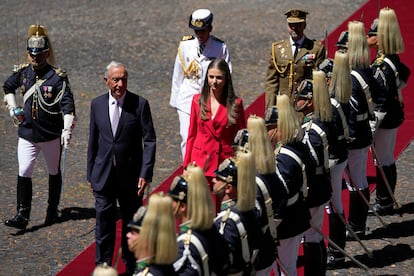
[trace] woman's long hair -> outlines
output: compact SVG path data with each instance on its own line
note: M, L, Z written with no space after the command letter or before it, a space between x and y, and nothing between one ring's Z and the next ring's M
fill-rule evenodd
M347 52L339 51L335 52L334 62L331 81L329 87L329 92L330 96L335 98L338 102L343 103L348 103L352 93L352 80L350 72L349 61L349 57Z
M238 116L237 97L235 94L232 81L231 74L229 67L227 63L224 59L214 59L209 65L207 69L207 73L205 77L204 84L202 89L199 103L201 108L200 109L200 115L202 120L208 120L208 116L209 108L207 104L209 97L210 91L210 87L208 83L208 74L210 69L213 68L220 70L225 76L224 80L225 82L220 100L224 101L227 109L228 126L235 124Z
M275 173L275 160L271 142L266 128L264 119L255 115L250 115L247 121L248 137L248 148L252 153L255 159L257 173L262 174L266 174Z
M323 122L332 122L332 107L328 90L328 87L326 81L326 74L322 71L313 70L313 95L312 99L313 105L313 110L315 118L316 118Z
M348 23L349 40L348 45L348 51L351 69L364 69L369 68L370 64L370 53L366 38L364 26L363 22L357 21L352 21Z
M280 143L285 144L293 142L297 142L302 140L302 134L301 125L297 113L294 108L288 96L286 94L277 96L278 121L277 126L278 130L280 134Z
M200 167L193 165L189 165L184 176L188 183L187 208L188 218L191 222L191 228L195 229L204 230L210 229L213 225L215 213L213 204L207 182L203 171Z
M404 52L404 44L399 25L396 13L393 9L387 7L380 10L378 27L377 40L379 44L379 50L386 54L386 55L391 54L396 54Z

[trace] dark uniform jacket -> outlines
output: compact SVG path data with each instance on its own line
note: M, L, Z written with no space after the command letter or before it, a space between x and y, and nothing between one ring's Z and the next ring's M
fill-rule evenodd
M348 157L348 147L347 145L349 137L346 137L344 127L348 128L348 136L349 134L349 128L348 124L349 118L349 103L340 103L335 100L336 104L339 105L345 119L345 126L344 126L342 117L341 117L339 109L334 105L332 105L333 115L333 121L336 129L337 137L337 143L335 147L330 147L329 152L329 158L332 159L337 160L337 164L344 162Z
M393 55L379 56L372 65L374 76L378 83L380 90L376 90L372 92L376 99L376 110L387 113L379 127L387 129L395 128L401 125L404 120L403 104L399 98L397 85L400 80L406 83L409 75L409 68L408 71L408 76L406 67L401 62L398 55L394 54ZM385 61L386 57L390 63L391 62L396 70L396 73L391 65Z
M364 91L360 83L355 76L351 75L352 81L352 95L350 100L349 121L349 131L351 142L347 145L349 145L349 149L361 149L366 147L370 145L372 141L372 135L369 123L369 119L371 119L371 115L369 111L367 99ZM370 91L375 91L379 88L373 76L370 68L365 69L355 69L361 76L369 87ZM373 98L374 102L378 101Z
M286 185L288 193L288 202L280 211L279 215L282 220L277 229L277 233L278 239L285 239L293 237L302 233L311 227L309 221L311 217L309 210L305 203L302 191L303 187L303 174L302 167L293 158L286 154L279 152L276 157L276 164L278 172L278 176L279 185ZM310 163L310 160L304 144L300 142L292 143L283 145L282 148L286 148L294 152L302 161L306 165Z
M324 148L328 146L328 157L329 155L329 148L337 147L336 129L333 122L323 122L313 119L308 122L317 126L325 133L327 145L325 144L320 134L313 128L307 128L304 124L302 127L304 133L304 144L306 139L306 133L308 133L310 147L307 142L306 144L309 153L314 166L307 166L308 194L306 201L307 206L310 208L319 206L327 202L331 197L332 189L330 181L329 167L327 169L326 162L330 161L325 159ZM312 153L312 148L316 152ZM316 157L313 155L316 154Z
M229 273L236 273L248 270L251 264L246 264L243 258L242 241L236 223L232 219L228 218L223 222L222 217L226 216L227 208L217 216L215 220L215 225L224 238L229 246L232 257L233 261L229 269ZM261 246L261 242L263 242L263 237L258 219L254 209L244 212L239 211L234 205L230 207L230 211L236 213L240 218L240 220L246 231L250 256L253 256L253 250L258 250ZM221 228L223 232L220 232Z
M44 69L35 72L31 64L24 66L6 80L3 87L5 94L11 93L15 93L16 89L21 88L23 97L36 82L36 76L42 84L38 84L38 88L34 92L26 101L23 105L25 121L19 125L18 133L20 137L25 139L34 143L50 141L60 137L63 126L63 114L75 114L75 108L73 96L66 73L48 64Z
M223 237L218 233L217 229L214 225L212 228L204 231L192 229L190 234L196 236L202 245L208 257L208 264L210 275L214 272L217 275L226 275L230 265L229 254L229 250ZM200 268L202 274L198 274L197 270L192 267L191 262L188 257L183 265L183 266L176 270L179 275L199 275L208 276L203 273L203 261L198 248L192 243L190 243L190 254L194 259ZM178 260L183 257L185 249L184 240L178 242ZM188 229L180 229L180 234L187 238L187 233Z
M291 47L290 39L273 42L269 62L267 69L265 83L266 103L266 107L272 106L276 104L276 96L280 94L286 94L291 98L293 98L293 93L303 79L312 79L312 69L321 63L325 58L325 47L318 41L312 40L305 37L304 41L295 59L293 59ZM292 77L290 80L290 74Z
M115 136L112 133L111 125L109 115L109 97L108 92L92 100L91 107L90 132L89 139L87 163L87 179L91 184L94 191L101 191L104 187L108 179L113 163L113 159L116 158L117 169L120 176L119 183L121 183L126 187L136 187L139 176L151 182L154 167L156 147L156 137L149 104L145 98L128 91L126 92L118 127ZM123 187L116 187L122 190Z
M257 258L256 266L256 270L260 270L271 266L274 261L276 257L276 247L275 240L271 235L268 216L267 209L266 201L267 199L264 195L259 185L257 185L257 196L256 198L259 205L258 209L260 209L259 216L259 220L262 231L264 236L263 237L262 247L260 249ZM286 204L287 198L287 193L283 186L279 185L276 173L270 174L259 174L255 176L262 180L272 202L271 206L269 207L273 210L271 211L280 209L279 204ZM272 221L275 215L273 214Z

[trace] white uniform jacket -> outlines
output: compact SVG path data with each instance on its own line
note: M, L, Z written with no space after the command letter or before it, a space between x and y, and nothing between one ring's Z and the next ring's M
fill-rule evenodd
M206 43L202 55L199 54L199 41L193 36L184 36L179 45L175 61L172 82L170 104L171 106L184 112L190 114L191 106L191 102L193 95L201 92L201 91L208 66L211 60L218 58L224 59L228 64L231 72L232 71L230 56L226 44L214 36L210 36Z

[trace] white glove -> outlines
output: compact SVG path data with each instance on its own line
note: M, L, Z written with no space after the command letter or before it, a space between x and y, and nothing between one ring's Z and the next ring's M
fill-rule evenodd
M338 159L330 159L328 160L329 164L329 168L332 168L338 163Z
M278 227L282 221L282 219L274 219L274 220L276 227Z
M382 122L386 114L386 112L374 111L375 118L376 119L369 122L370 124L372 134L373 136L375 132L378 128Z
M14 109L17 107L15 95L14 93L7 93L9 94L5 94L4 99L4 103L5 101L6 106L9 111L10 116L14 119L15 115L14 114Z
M75 116L71 114L65 114L64 117L64 127L62 131L61 138L61 145L65 146L64 147L64 148L68 148L68 146L70 143L72 132L73 129L75 125Z
M376 130L377 125L377 121L376 119L374 120L370 120L369 123L372 135L373 137Z

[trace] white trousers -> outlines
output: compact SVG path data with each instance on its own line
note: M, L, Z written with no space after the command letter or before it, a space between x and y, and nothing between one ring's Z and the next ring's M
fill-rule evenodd
M319 243L323 238L313 227L315 227L321 230L322 230L322 226L324 217L324 210L325 204L315 207L309 208L309 209L311 216L310 224L313 226L306 230L304 234L304 242L315 243Z
M190 114L189 114L178 109L177 108L178 118L179 116L180 130L180 135L182 140L181 143L181 148L182 158L183 160L185 156L186 146L186 142L188 137L188 133L190 122ZM186 165L188 164L183 164Z
M369 146L361 149L355 149L349 150L348 157L348 165L350 176L354 182L355 186L360 190L368 189L368 183L366 175L366 170ZM355 189L348 182L348 189L351 191L355 191Z
M391 129L386 129L378 128L375 132L374 139L374 143L376 152L381 166L389 166L395 163L394 152L396 140L397 132L397 128Z
M31 178L33 173L35 162L41 150L47 165L48 173L51 175L57 175L59 172L60 150L61 152L60 138L55 139L50 141L37 143L33 143L25 139L19 137L18 142L18 154L19 172L19 176Z
M335 208L336 210L340 214L342 214L344 210L343 208L342 197L342 179L344 171L345 168L347 164L347 160L344 161L344 162L337 164L331 168L330 167L331 185L332 189L331 202L334 206L334 207L333 211L328 203L328 214L336 213L335 212Z
M278 253L281 264L288 274L284 274L283 269L280 269L278 264L274 271L275 275L279 275L283 276L287 275L292 276L297 276L297 264L298 252L302 237L303 233L298 235L290 238L284 239L279 240L279 246L277 246ZM280 270L280 275L279 273Z

